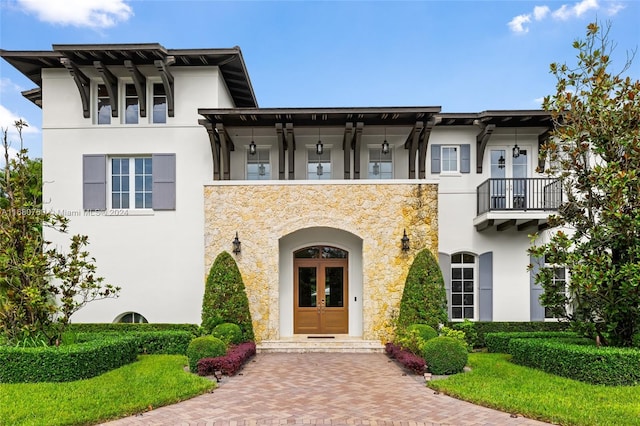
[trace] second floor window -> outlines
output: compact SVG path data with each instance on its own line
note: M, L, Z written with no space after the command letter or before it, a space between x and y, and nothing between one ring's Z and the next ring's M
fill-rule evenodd
M368 178L371 179L393 179L392 155L392 151L385 154L379 149L369 149Z
M443 146L441 149L441 173L455 173L459 171L458 164L458 152L459 150L457 146Z
M312 180L329 180L332 178L331 155L331 150L325 148L322 154L318 155L315 148L308 150L307 173L307 179Z
M125 124L138 124L139 110L138 97L134 84L125 84Z
M111 107L110 98L108 94L106 86L103 84L98 84L97 89L97 124L111 124Z
M271 170L269 160L269 149L257 149L254 155L247 150L247 180L267 180L271 179Z
M152 123L166 123L167 109L167 98L164 86L163 84L154 83L153 86L153 102Z

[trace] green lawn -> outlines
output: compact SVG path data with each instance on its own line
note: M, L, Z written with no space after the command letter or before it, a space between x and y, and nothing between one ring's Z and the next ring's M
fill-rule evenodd
M458 398L511 413L517 413L527 417L549 422L566 425L640 425L640 386L628 386L610 387L599 385L592 385L556 376L537 370L516 365L509 362L510 355L483 353L474 353L469 355L469 364L472 369L469 373L459 374L446 379L429 382L429 387Z
M205 392L215 387L215 383L207 379L186 372L182 369L187 362L186 356L170 355L139 356L138 361L90 379L63 383L34 383L0 384L0 425L79 425L92 424L144 411L150 406L154 408L180 401Z

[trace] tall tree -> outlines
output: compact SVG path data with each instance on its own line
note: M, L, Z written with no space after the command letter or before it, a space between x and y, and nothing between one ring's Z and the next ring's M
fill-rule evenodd
M42 227L49 227L61 232L67 232L68 218L42 209L40 163L31 161L22 145L15 158L9 157L8 129L2 129L2 141L5 163L0 182L0 197L2 204L0 208L0 333L12 343L27 338L41 338L52 344L59 337L71 315L87 303L93 300L116 296L120 288L102 283L102 278L95 276L95 261L84 248L88 243L87 236L73 235L69 252L62 252L53 247L51 243L43 239ZM16 121L15 125L22 143L22 131L26 124L22 121Z
M543 107L551 113L555 127L541 154L547 158L549 166L547 173L561 180L565 197L557 215L551 219L552 231L547 243L531 247L530 253L546 262L566 267L570 274L567 293L553 277L553 269L543 269L536 278L545 290L540 302L558 316L564 316L577 323L587 324L603 343L618 346L631 346L634 335L640 332L640 81L623 76L629 68L634 53L628 55L620 71L612 71L612 55L616 44L609 37L610 23L603 27L596 23L587 25L586 38L572 43L577 52L576 66L554 63L549 66L557 81L555 95L545 97Z

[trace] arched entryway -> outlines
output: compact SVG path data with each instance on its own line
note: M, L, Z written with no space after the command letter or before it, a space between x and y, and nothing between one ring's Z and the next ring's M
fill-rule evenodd
M348 334L349 328L348 263L349 259L347 251L336 247L315 245L301 249L294 252L294 334Z
M279 274L278 297L279 338L287 338L299 335L330 334L361 337L363 332L363 276L362 239L350 232L331 227L310 227L295 231L279 239ZM323 295L327 296L327 288L330 298L324 297L324 306L322 306ZM316 281L315 286L310 285L312 279ZM298 285L303 281L302 290ZM321 314L320 322L316 319ZM298 313L307 314L300 317Z

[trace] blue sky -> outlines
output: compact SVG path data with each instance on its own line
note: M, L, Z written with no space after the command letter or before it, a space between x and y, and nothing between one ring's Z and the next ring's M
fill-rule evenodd
M158 42L168 48L216 48L240 46L260 107L394 106L441 106L444 112L474 112L491 109L538 109L542 97L555 92L555 81L548 71L550 62L574 63L573 40L584 36L586 24L597 19L612 22L611 37L617 44L615 58L624 61L626 52L640 46L640 1L569 0L511 1L272 1L152 0L0 0L0 47L7 50L50 50L52 44L142 43ZM33 157L41 155L41 110L20 95L20 91L33 88L33 84L4 61L0 61L0 126L6 127L20 116L31 125L25 134L25 144ZM640 52L628 74L634 79L640 79Z

